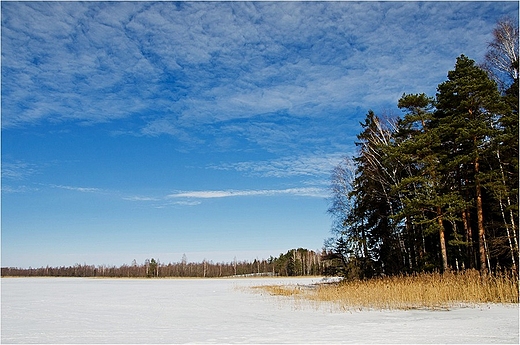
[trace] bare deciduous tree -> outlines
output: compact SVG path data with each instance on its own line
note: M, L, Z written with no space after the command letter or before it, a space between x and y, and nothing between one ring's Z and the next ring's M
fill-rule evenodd
M491 77L496 81L501 88L505 90L514 80L518 79L519 34L518 24L510 18L504 18L498 22L493 32L493 41L488 44L488 51L485 56L485 61L483 68L489 72Z

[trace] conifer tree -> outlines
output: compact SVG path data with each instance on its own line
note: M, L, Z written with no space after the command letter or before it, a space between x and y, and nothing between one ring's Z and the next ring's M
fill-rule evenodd
M359 277L367 276L368 272L390 274L423 270L478 267L483 271L508 267L518 271L518 205L519 201L518 140L519 135L518 44L518 26L509 20L502 20L493 32L494 40L490 45L483 69L465 55L458 56L454 69L448 72L447 80L438 85L435 99L422 94L404 94L397 104L405 113L404 117L386 126L372 111L367 114L356 143L358 150L357 156L343 162L333 172L333 203L329 210L335 219L335 238L327 254L330 258L341 258L347 271ZM353 163L354 168L345 169L347 161Z
M464 182L473 187L478 231L479 263L481 270L485 270L489 264L484 218L483 195L483 189L487 178L485 169L481 162L490 157L491 141L497 135L495 127L493 122L500 113L504 111L504 106L495 82L489 79L485 71L478 67L473 60L461 55L457 60L454 70L448 72L448 80L438 86L436 109L432 123L439 133L440 143L438 150L446 152L447 156L445 170L450 171L456 171L463 168L468 177Z
M415 223L425 225L428 232L437 232L439 236L439 246L443 270L448 270L448 262L444 221L447 206L452 202L452 193L446 193L445 179L439 170L440 162L444 159L442 151L436 149L439 145L439 136L437 132L429 128L431 121L433 100L424 94L416 94L414 95L404 95L398 102L399 107L408 111L403 119L399 123L398 139L400 159L406 164L409 175L403 179L398 187L406 196L403 214L414 219Z

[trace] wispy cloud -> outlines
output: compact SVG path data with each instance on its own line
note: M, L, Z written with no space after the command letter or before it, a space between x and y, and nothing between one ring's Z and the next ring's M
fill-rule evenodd
M84 193L99 193L106 192L103 190L98 188L86 187L69 186L65 185L51 185L51 187L56 188L62 189Z
M194 206L199 205L202 203L199 201L187 200L189 201L172 201L167 204L167 205L182 206Z
M15 186L7 185L3 183L1 188L1 192L4 193L23 193L36 192L40 189L33 187L32 187L25 185L19 185Z
M161 209L182 207L190 207L199 205L203 202L196 200L169 200L165 197L164 199L158 202L154 202L150 204L150 207L157 209Z
M333 169L342 159L346 154L342 152L337 153L323 154L312 154L303 156L289 157L284 157L268 161L249 161L234 163L225 163L218 165L213 165L208 168L219 170L236 170L254 176L283 178L288 177L300 176L309 177L328 177Z
M246 140L270 148L287 144L269 114L284 114L293 121L295 131L299 131L298 118L319 119L325 116L393 105L403 92L435 92L435 85L445 79L445 71L452 67L456 56L464 53L478 60L483 54L494 22L486 20L488 13L499 10L512 13L519 8L514 1L499 7L487 2L127 2L3 2L2 10L2 126L6 128L49 121L74 121L92 123L125 119L134 121L133 133L141 135L170 135L186 142L218 141L232 131L243 135ZM338 117L322 122L323 131L307 134L309 140L319 140L326 131L335 131L344 119ZM411 17L406 26L401 19ZM262 140L262 132L268 139Z
M29 182L32 177L40 172L39 167L35 164L29 163L22 161L3 161L1 165L2 187L2 193L26 193L38 191L40 189Z
M260 190L218 190L196 191L186 191L170 194L166 198L183 198L206 199L221 198L238 197L261 196L274 196L287 195L307 197L327 197L327 191L320 188L307 187L305 188L272 189Z
M2 162L1 169L1 174L3 179L12 180L24 180L38 171L37 166L33 164L21 161L17 161L15 162Z
M181 207L188 206L186 207L193 206L201 205L201 201L195 200L174 200L169 196L124 196L121 200L143 203L149 207L160 209L179 206Z
M288 196L301 197L324 198L329 197L327 188L313 186L311 187L306 187L279 189L258 189L236 190L232 189L224 190L203 190L181 191L161 196L145 197L147 196L126 196L122 198L123 200L142 203L150 207L162 209L171 207L196 206L202 204L204 199L216 199L242 197L265 197Z
M121 198L124 200L131 201L158 201L162 199L156 197L138 196L126 196Z

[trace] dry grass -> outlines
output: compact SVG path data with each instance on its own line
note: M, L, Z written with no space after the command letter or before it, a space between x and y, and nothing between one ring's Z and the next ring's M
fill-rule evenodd
M329 302L344 310L357 309L443 309L458 305L469 305L481 303L518 303L519 293L518 279L512 277L481 275L476 271L466 271L462 273L437 273L381 278L359 281L348 281L332 284L318 284L312 288L297 286L268 286L256 287L273 295L290 297L312 301L318 303Z
M272 295L279 296L292 297L297 296L301 296L303 293L302 287L298 286L290 285L286 286L282 285L267 285L263 286L256 286L252 289L264 291Z

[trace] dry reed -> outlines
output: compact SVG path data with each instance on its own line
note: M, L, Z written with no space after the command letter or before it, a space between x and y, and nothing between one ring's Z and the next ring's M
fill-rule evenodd
M401 276L378 278L368 280L348 281L332 284L318 284L312 288L297 286L264 286L259 288L273 295L284 296L313 301L318 303L325 302L332 303L343 310L356 309L443 309L458 305L469 305L483 303L519 303L518 278L501 275L482 275L477 271L465 271L461 273L426 273L407 276Z

